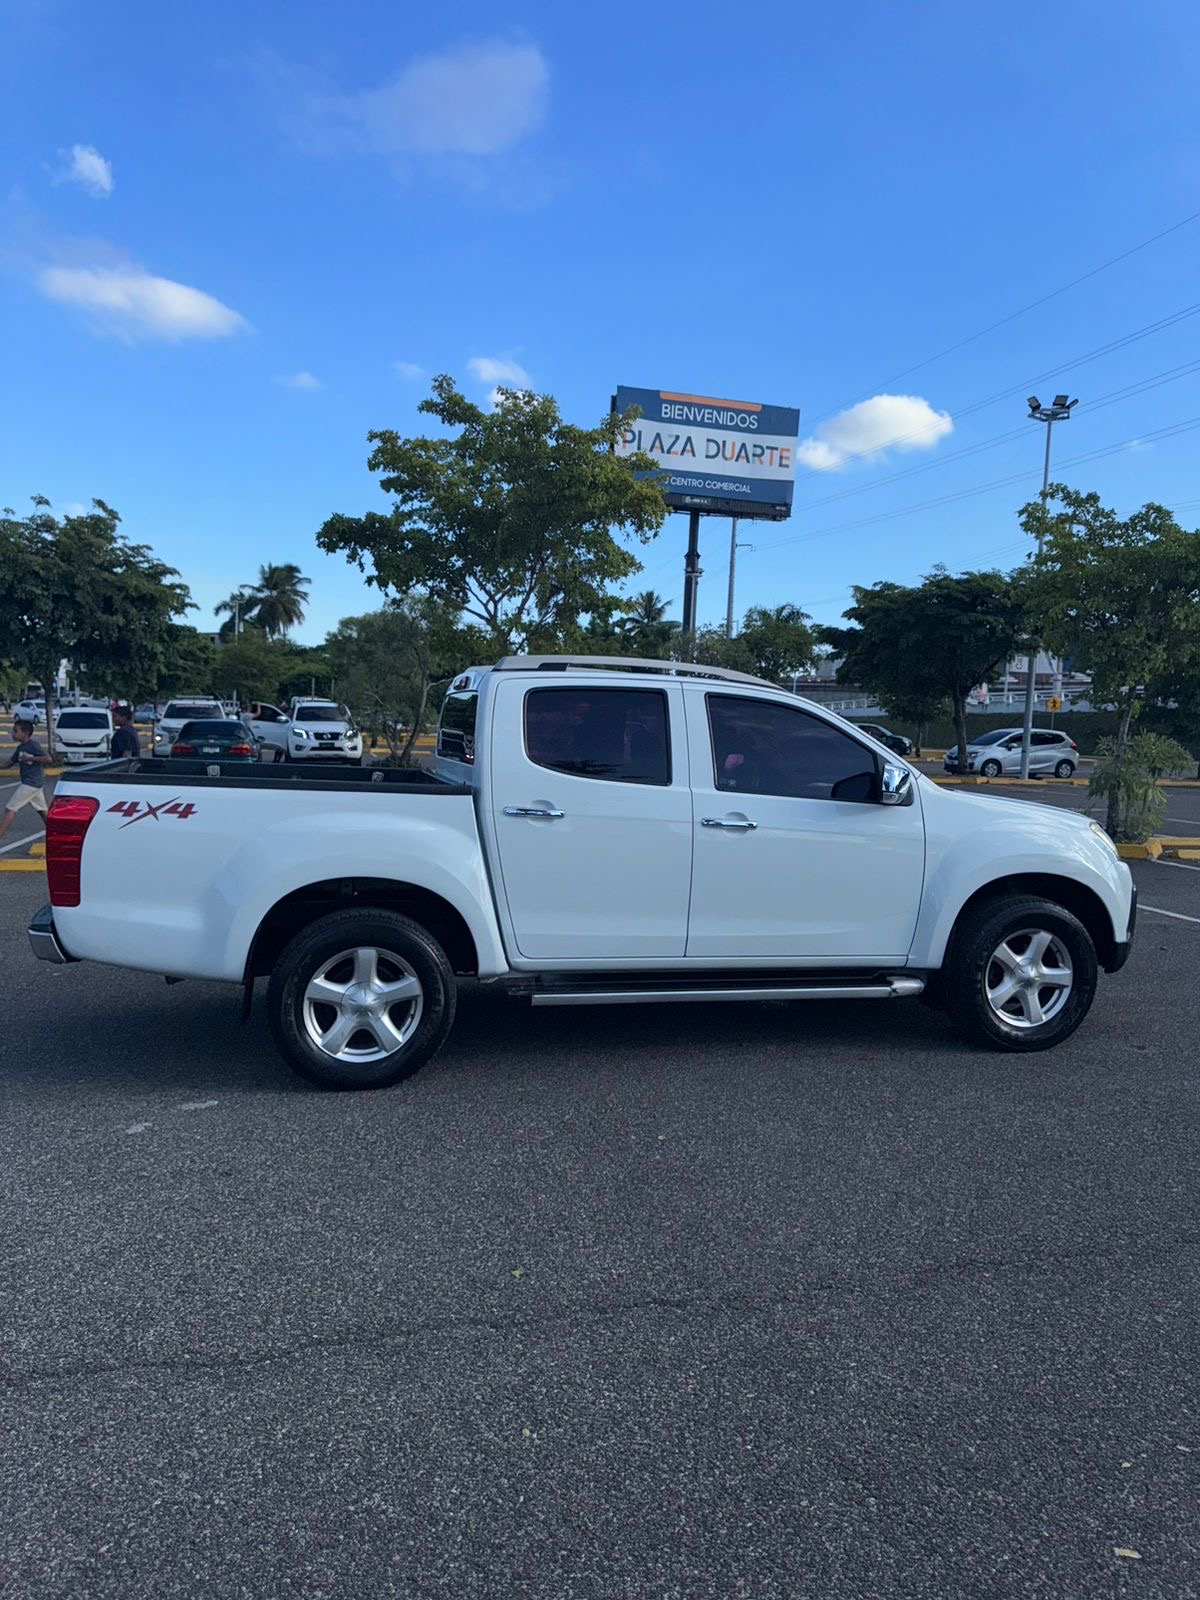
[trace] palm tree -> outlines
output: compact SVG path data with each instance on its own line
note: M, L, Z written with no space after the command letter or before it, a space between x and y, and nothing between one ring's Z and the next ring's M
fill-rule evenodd
M253 621L266 632L268 638L278 638L304 619L310 581L295 563L260 565L258 581L249 590Z
M226 615L226 619L219 631L223 639L238 631L249 619L254 604L248 586L242 585L214 607L214 615Z
M618 624L624 640L637 655L647 658L665 658L675 637L680 632L680 623L666 619L668 603L662 596L651 590L635 595L623 605L624 614Z

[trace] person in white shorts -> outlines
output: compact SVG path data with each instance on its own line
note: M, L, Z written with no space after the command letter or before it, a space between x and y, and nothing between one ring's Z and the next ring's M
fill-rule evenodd
M25 806L30 806L38 816L44 831L47 806L44 794L44 768L50 764L51 758L33 737L33 723L19 718L14 722L13 733L16 747L4 765L18 765L19 779L0 817L0 839L4 836L12 825L17 813Z

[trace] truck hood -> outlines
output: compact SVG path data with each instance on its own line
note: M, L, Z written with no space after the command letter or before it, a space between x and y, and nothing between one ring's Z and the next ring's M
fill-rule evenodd
M1034 826L1040 832L1052 831L1070 838L1077 838L1080 832L1090 833L1090 817L1030 800L1014 800L963 789L948 789L923 779L936 792L940 800L961 808L960 815L971 818L974 825L985 826L1016 820L1021 827Z

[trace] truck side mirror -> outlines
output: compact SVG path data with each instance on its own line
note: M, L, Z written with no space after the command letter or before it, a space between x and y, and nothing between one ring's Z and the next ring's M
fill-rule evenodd
M913 804L915 793L909 769L892 763L884 763L879 796L879 804L893 806L905 806Z

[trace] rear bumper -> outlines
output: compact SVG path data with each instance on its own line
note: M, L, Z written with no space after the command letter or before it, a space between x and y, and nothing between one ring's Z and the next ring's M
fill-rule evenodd
M1114 943L1111 959L1105 963L1105 970L1110 973L1118 972L1127 962L1131 953L1135 935L1138 898L1136 884L1131 889L1129 920L1125 941Z
M77 960L66 952L60 941L54 924L52 907L46 904L36 912L27 931L33 953L38 959L55 964L67 964Z

